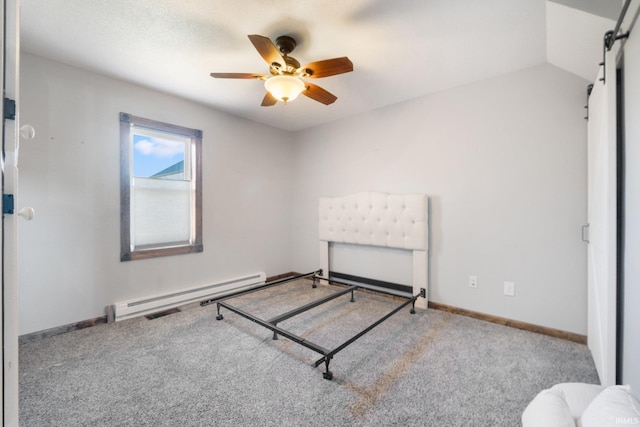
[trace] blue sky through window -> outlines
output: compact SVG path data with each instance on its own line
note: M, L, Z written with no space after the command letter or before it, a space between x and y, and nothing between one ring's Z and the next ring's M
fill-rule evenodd
M179 162L184 162L186 145L183 141L138 134L133 133L133 175L136 177L150 177L167 168Z

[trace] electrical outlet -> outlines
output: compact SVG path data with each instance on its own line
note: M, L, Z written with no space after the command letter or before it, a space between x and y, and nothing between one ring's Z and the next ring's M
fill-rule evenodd
M515 296L515 283L513 282L504 282L504 295L511 296Z
M476 276L469 276L469 287L473 288L477 288L478 286L478 277Z

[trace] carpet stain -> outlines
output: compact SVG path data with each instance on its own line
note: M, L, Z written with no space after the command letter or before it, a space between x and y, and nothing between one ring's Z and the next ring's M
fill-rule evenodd
M423 353L432 343L436 337L441 331L450 321L450 315L446 319L442 319L437 323L425 334L420 339L402 358L398 360L391 369L371 386L364 387L352 382L345 384L347 388L360 396L357 400L350 405L349 409L353 415L361 417L374 407L379 400L385 396L392 386L394 386L409 370L415 366L418 360Z

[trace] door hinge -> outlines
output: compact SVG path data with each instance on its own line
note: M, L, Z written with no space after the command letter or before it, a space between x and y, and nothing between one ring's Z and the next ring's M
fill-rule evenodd
M16 116L16 101L8 98L4 98L4 104L3 108L4 114L4 119L15 120Z
M2 201L3 210L3 214L14 214L14 195L10 194L3 194Z

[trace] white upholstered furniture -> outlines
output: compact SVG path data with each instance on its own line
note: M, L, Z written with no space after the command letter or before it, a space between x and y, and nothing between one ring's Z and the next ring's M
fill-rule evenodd
M605 387L598 385L579 383L562 383L540 392L527 407L522 415L522 427L603 427L629 425L640 425L640 403L628 386L619 386Z
M328 279L329 269L329 242L347 243L405 249L413 252L413 287L414 295L419 294L422 287L428 292L428 197L423 194L409 194L403 195L374 192L362 192L342 197L320 198L319 207L320 266L323 271L323 277ZM419 299L416 303L417 307L426 308L426 299Z

